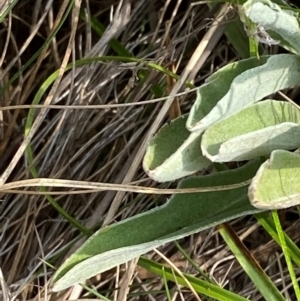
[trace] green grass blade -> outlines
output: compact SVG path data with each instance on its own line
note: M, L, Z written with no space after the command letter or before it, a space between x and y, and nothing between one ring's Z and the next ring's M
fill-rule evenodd
M80 231L87 236L89 236L93 234L93 232L86 228L82 225L74 218L70 215L57 203L53 197L49 195L47 189L44 187L39 187L40 191L45 192L45 196L46 198L55 209L68 221L76 228ZM33 153L32 149L30 145L28 145L25 152L28 164L29 164L31 173L34 178L38 178L39 177L38 172L35 166L33 164L32 166L33 158ZM27 120L26 124L32 122L31 118L27 118Z
M274 222L267 212L261 212L254 215L257 220L260 224L276 242L280 245L280 241L276 229ZM291 257L294 262L300 267L300 250L294 242L284 233L285 239L285 241Z
M5 10L0 16L0 23L2 23L5 18L8 14L13 8L16 4L17 4L18 0L14 0L10 2L8 6Z
M142 63L149 67L159 71L165 74L173 77L178 79L178 76L170 71L157 64L150 62L146 62L140 59L131 58L125 57L121 57L107 56L105 57L84 59L76 62L75 65L77 67L99 61L112 61ZM41 191L45 192L45 196L54 208L67 220L75 227L83 233L89 237L93 232L82 225L75 219L71 216L56 202L54 198L47 194L47 189L44 187L40 187ZM44 82L36 94L32 103L34 105L39 104L43 96L46 91L55 80L59 74L59 70L57 70ZM33 177L37 178L39 177L37 168L33 164L34 157L32 149L30 145L27 146L26 153L27 161L31 171ZM31 129L33 123L36 110L37 109L33 108L29 110L27 119L25 127L25 137ZM67 66L66 71L67 71L74 67L72 63Z
M132 55L117 39L113 38L109 43L110 47L115 51L118 56L131 57L132 57ZM94 16L90 16L90 24L93 30L101 37L105 31L106 29L104 25L96 18ZM85 21L87 21L86 16L83 10L81 10L80 13L80 17Z
M174 241L175 244L178 249L182 254L184 257L195 269L206 281L211 283L216 284L206 273L199 268L199 267L192 259L185 250L181 247L177 241Z
M162 270L163 282L164 282L165 290L168 301L171 301L172 300L170 292L168 285L168 280L165 272L165 268L163 266Z
M226 301L244 301L249 300L234 293L226 290L215 284L210 283L204 280L199 279L190 275L183 273L184 276L189 282L197 293L202 294L215 300ZM174 276L171 269L148 259L141 257L139 260L138 264L149 271L158 275L162 277L164 273L167 280L176 282L183 286L188 287L186 281L179 275Z
M279 291L274 284L255 260L250 253L231 229L228 225L224 224L219 226L219 231L227 245L230 249L239 263L260 292L266 301L286 301L282 295Z
M53 38L57 33L67 18L72 8L75 1L76 0L72 0L69 5L61 21L53 33L47 37L46 41L34 55L21 67L21 69L14 74L3 87L0 91L0 96L2 95L7 88L11 86L14 81L28 68L40 54L43 49L50 43Z
M289 251L285 240L285 236L281 226L280 220L277 211L273 210L272 213L273 219L275 224L282 249L285 259L288 269L293 286L295 293L296 296L298 301L300 300L300 291L299 286L294 269L291 260Z
M58 204L54 198L47 193L47 189L44 187L40 187L39 190L45 192L45 197L56 210L67 220L76 228L84 234L88 236L92 235L93 232L88 229L82 225L74 218L70 215ZM71 1L68 8L65 13L59 25L52 35L49 36L44 44L26 63L12 78L8 83L8 86L36 59L42 50L52 39L58 31L63 23L66 19L69 14L74 3L74 1ZM30 143L27 147L25 152L28 164L30 168L31 173L34 178L38 178L39 177L37 168L32 164L34 159L33 153ZM34 120L35 109L29 109L28 116L26 121L25 130L25 137L29 132ZM38 104L40 100L44 93L40 93L46 91L46 89L40 89L37 94L32 104ZM56 78L56 76L52 76L46 80L43 86L49 87Z
M98 300L108 301L112 301L112 300L107 298L101 294L96 291L98 290L94 289L93 289L89 287L86 285L82 284L82 286L85 290L89 292L95 296L98 297ZM91 299L89 300L93 300L95 299Z

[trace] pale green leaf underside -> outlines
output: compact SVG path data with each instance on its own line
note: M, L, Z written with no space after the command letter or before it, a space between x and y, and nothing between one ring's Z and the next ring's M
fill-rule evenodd
M232 83L235 77L249 69L256 67L266 62L269 56L262 56L260 61L255 57L250 58L226 65L206 79L205 83L197 89L197 96L196 100L191 109L187 122L187 128L192 131L196 131L198 124L214 107L222 97L224 97L229 90Z
M294 153L282 150L277 150L272 153L270 159L261 165L249 188L249 198L251 202L255 207L265 209L280 209L298 205L300 204L300 187L299 183L300 173L300 156L298 153Z
M294 48L297 53L300 54L300 30L298 21L297 16L293 11L289 10L283 10L276 4L270 1L265 0L263 1L251 0L246 2L243 6L246 16L253 22L260 26L263 26L266 30L270 30L274 32L280 36L280 40L286 41L290 46Z
M218 102L206 116L202 118L201 109L201 103L212 102L209 93L201 96L201 88L198 90L200 95L197 99L192 109L189 117L187 123L188 128L193 131L205 130L214 123L231 116L241 110L249 106L267 96L277 91L285 88L292 87L299 84L300 72L300 60L299 56L288 54L279 54L267 58L267 62L261 66L247 70L236 77L232 82L229 90ZM218 74L218 82L228 75L222 73L223 67ZM210 91L210 95L214 95L214 91ZM218 85L213 88L219 90Z
M189 194L173 195L167 204L108 227L102 229L96 233L71 256L62 265L54 276L54 290L58 291L80 282L98 273L102 272L145 253L156 247L226 221L251 213L258 212L249 202L247 195L248 186L225 191L217 191ZM185 188L235 184L253 178L259 166L259 161L254 161L238 169L200 177L193 177L182 180L179 187Z
M269 155L273 150L280 149L292 150L300 146L300 112L295 106L287 102L271 100L267 100L253 105L220 122L213 125L204 133L201 145L203 153L206 156L213 162L223 162L249 160L260 156Z
M200 147L200 145L202 134L197 132L191 133L186 129L185 124L188 116L182 116L163 126L152 140L149 142L143 162L143 167L146 173L153 179L158 182L172 181L189 175L209 166L211 163L208 159L203 156Z

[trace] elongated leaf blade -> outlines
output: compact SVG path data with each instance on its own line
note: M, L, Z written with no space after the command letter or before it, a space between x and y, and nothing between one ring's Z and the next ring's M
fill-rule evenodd
M284 301L286 300L276 286L269 277L259 265L257 261L253 257L249 250L242 244L240 240L231 228L224 225L220 225L219 231L225 241L227 245L231 250L237 260L254 284L255 286L260 292L265 300Z
M212 191L200 193L184 194L175 195L164 205L121 222L104 228L97 232L85 243L59 268L54 277L54 291L62 290L95 275L134 258L170 241L184 237L222 222L241 216L260 211L250 205L247 195L247 186L224 191ZM259 161L254 161L238 169L201 177L194 177L182 180L179 186L180 188L203 187L233 184L248 180L254 176L259 166Z
M218 284L211 283L205 280L200 279L199 277L195 277L188 273L183 273L184 278L180 275L176 275L172 269L158 263L145 258L140 258L138 262L139 266L143 267L149 271L163 277L164 273L168 281L169 280L186 287L189 288L187 281L195 290L195 291L208 297L212 298L212 300L229 301L249 301L249 299L241 296L231 291L229 291L222 287Z

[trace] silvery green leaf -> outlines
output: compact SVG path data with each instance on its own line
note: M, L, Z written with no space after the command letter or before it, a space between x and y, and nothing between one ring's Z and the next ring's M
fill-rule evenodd
M267 210L282 209L300 204L300 187L299 183L300 169L300 157L299 153L294 153L282 150L275 150L271 155L269 160L262 164L252 181L248 191L249 198L254 207Z
M219 101L215 104L215 98L212 99L213 107L206 115L202 112L207 103L211 103L210 94L202 95L201 86L199 90L199 95L191 110L187 123L187 127L192 131L199 131L204 130L213 124L227 118L259 101L263 98L280 90L298 85L300 76L300 56L289 54L280 54L274 55L268 58L263 57L261 66L252 68L241 73L235 77L232 81L228 91L225 95L220 97ZM220 70L218 73L218 81L223 92L222 82L228 75ZM217 85L214 89L218 90ZM214 95L212 91L209 92Z
M194 173L200 170L208 167L211 163L208 159L203 156L200 147L202 132L197 132L191 133L184 127L188 116L181 116L162 126L158 133L150 141L145 154L143 162L143 167L146 173L153 179L158 182L172 181Z
M247 196L248 186L234 188L236 189L211 191L199 193L178 194L171 197L167 204L161 206L99 230L92 236L73 254L59 268L53 278L54 285L53 290L60 291L95 275L115 267L162 245L208 228L214 225L245 215L259 212L259 210L253 207L250 203ZM260 164L259 160L247 164L237 169L199 177L192 177L184 179L179 184L178 188L206 187L235 184L251 179L255 174Z
M232 84L235 78L244 72L255 67L257 67L266 62L269 56L262 56L259 61L256 57L254 57L242 60L241 61L229 64L220 69L206 79L205 83L198 88L197 92L197 96L196 100L191 109L187 122L187 128L191 131L202 131L206 129L209 125L202 125L201 121L205 116L211 112L213 108L217 105L220 100L226 96L229 91Z
M280 40L283 40L287 42L289 46L293 47L295 49L296 53L300 54L300 29L298 19L298 14L291 10L283 9L279 6L271 1L267 0L248 0L243 6L244 11L246 16L253 22L257 24L257 29L255 34L259 41L267 44L272 43L273 40L266 31L270 30L280 36Z
M201 144L203 154L213 162L224 162L248 160L262 156L269 155L273 150L280 149L291 150L300 147L300 112L295 106L287 102L271 100L266 100L253 105L220 122L213 125L204 133Z

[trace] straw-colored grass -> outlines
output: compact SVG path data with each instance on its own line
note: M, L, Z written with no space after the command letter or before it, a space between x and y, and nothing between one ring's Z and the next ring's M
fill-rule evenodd
M118 184L136 183L145 187L159 187L147 177L140 166L147 142L163 122L188 111L195 98L195 92L183 94L175 98L176 94L189 90L184 84L187 79L197 86L216 69L237 58L223 34L230 7L226 6L213 25L218 8L209 11L207 4L190 5L187 1L79 1L42 1L31 1L14 1L15 6L11 9L1 24L0 81L0 104L3 109L0 113L0 268L1 300L58 300L86 298L96 298L78 286L59 294L50 293L49 283L54 272L45 262L54 262L57 266L87 238L82 237L67 253L65 248L78 237L79 231L57 212L45 196L38 194L28 194L28 190L42 192L36 188L19 186L23 193L16 194L2 189L2 184L33 179L32 166L36 167L39 178L60 179ZM126 219L166 201L166 196L159 197L149 194L141 194L138 202L131 202L137 194L98 188L92 193L74 193L74 188L52 188L62 195L51 195L63 209L86 228L93 229ZM242 272L215 231L211 230L180 241L181 245L201 268L207 271L220 283L244 295L252 295L253 285ZM137 266L136 260L92 279L92 283L101 294L112 300L167 300L163 281ZM258 227L254 220L240 219L232 223L236 231L265 267L269 261L280 260L273 243L267 238L259 237ZM124 63L116 61L95 62L65 71L68 64L84 58L94 58L102 56L123 56L109 43L113 38L118 40L121 52L125 50L134 57L155 63L181 76L180 80L176 81L146 64ZM60 71L53 83L43 95L41 101L42 107L36 109L34 117L35 124L25 131L25 124L29 110L21 105L30 105L42 85L56 69ZM159 249L172 263L183 271L194 273L173 243ZM169 285L173 300L196 300L192 292L175 285ZM91 15L106 27L101 37L91 26ZM286 231L291 237L296 236L297 224ZM164 263L156 251L148 257ZM31 165L26 149L30 145L33 155ZM3 12L8 2L1 0L0 7ZM61 105L60 109L46 108L50 105ZM278 270L270 271L276 280ZM163 100L150 102L160 97L167 97ZM85 109L88 105L99 106ZM67 13L66 21L60 24Z

